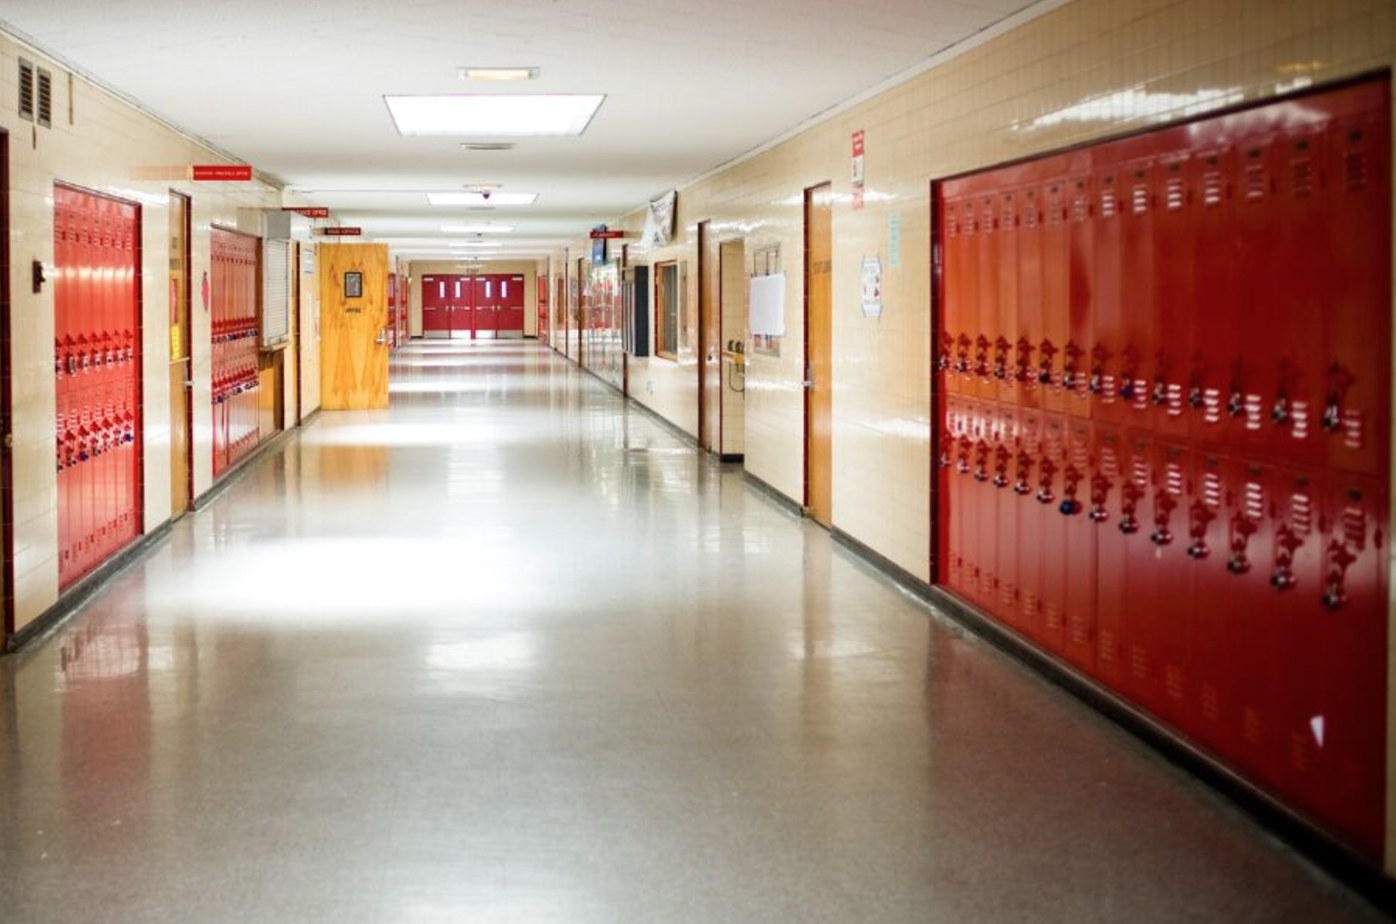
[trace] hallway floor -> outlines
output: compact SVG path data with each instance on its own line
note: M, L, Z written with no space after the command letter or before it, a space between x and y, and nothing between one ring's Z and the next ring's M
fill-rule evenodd
M534 343L415 343L396 354L390 412L326 413L274 449L44 641L0 662L0 920L7 922L333 922L337 924L746 924L750 922L1324 922L1378 920L1377 913L1124 732L912 599L828 537L745 485L740 467L713 464L601 383Z

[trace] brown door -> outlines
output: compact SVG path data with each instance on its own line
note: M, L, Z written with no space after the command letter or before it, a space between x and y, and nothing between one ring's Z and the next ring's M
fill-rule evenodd
M824 184L807 190L805 194L805 246L806 466L805 504L809 516L827 527L832 523L831 498L832 364L831 360L832 196L830 184Z
M697 366L698 372L698 426L700 446L711 452L720 451L721 435L721 321L714 274L718 265L708 222L701 222L698 227L698 243L699 353Z
M171 442L171 519L177 519L189 509L192 494L191 441L191 392L189 295L190 291L190 201L187 196L171 191L169 215L169 288L170 334L169 379Z
M13 477L12 472L11 380L9 346L11 342L9 291L10 244L8 190L8 133L0 128L0 577L0 592L3 596L3 613L0 617L0 628L6 638L15 632L14 595ZM0 638L0 648L4 647L5 638Z

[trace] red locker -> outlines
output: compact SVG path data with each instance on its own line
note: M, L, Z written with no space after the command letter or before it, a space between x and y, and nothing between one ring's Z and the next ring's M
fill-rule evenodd
M1013 462L1011 491L1019 510L1018 534L1006 540L1019 544L1018 563L1020 597L1016 623L1028 637L1040 637L1044 630L1043 584L1042 574L1043 560L1051 555L1034 540L1043 533L1043 521L1053 515L1046 505L1035 502L1034 495L1038 489L1043 449L1042 412L1024 408L1018 416L1018 438Z
M1130 421L1128 402L1120 393L1127 364L1123 355L1127 338L1124 281L1124 225L1120 170L1111 163L1097 169L1090 182L1095 204L1092 223L1094 286L1094 343L1091 354L1091 374L1088 387L1092 390L1094 419L1113 426L1126 427Z
M1384 819L1373 807L1383 805L1385 788L1385 711L1375 707L1383 702L1387 691L1384 647L1379 644L1386 636L1389 554L1385 547L1389 502L1384 480L1337 472L1331 477L1322 502L1318 587L1300 597L1306 603L1305 662L1311 666L1316 686L1313 707L1299 714L1303 724L1297 731L1312 751L1315 802L1312 810L1372 854L1381 851Z
M1191 175L1193 292L1187 303L1191 307L1194 347L1189 363L1188 397L1191 441L1212 448L1230 447L1236 423L1244 409L1244 344L1236 298L1235 248L1237 233L1232 182L1235 172L1233 149L1224 146L1204 149L1187 161Z
M1073 154L1062 179L1064 218L1068 226L1069 252L1067 271L1069 306L1068 338L1062 349L1061 389L1067 394L1066 410L1075 417L1090 418L1094 416L1094 404L1091 386L1092 358L1095 352L1095 300L1094 225L1091 219L1091 191L1088 159Z
M989 198L995 232L982 238L988 243L993 276L991 302L987 304L981 303L985 318L992 318L992 328L985 332L989 351L988 369L994 397L1003 404L1017 404L1019 400L1019 383L1011 373L1014 368L1013 353L1019 330L1019 247L1020 191L1009 189Z
M1096 543L1098 528L1088 515L1095 448L1094 430L1090 421L1068 416L1060 499L1055 509L1045 515L1062 519L1065 541L1060 553L1065 565L1065 585L1063 653L1069 661L1087 672L1094 672L1096 663Z
M1018 404L1025 408L1041 408L1043 404L1043 387L1037 362L1038 349L1044 337L1043 262L1045 222L1052 219L1052 211L1059 201L1060 185L1051 183L1042 186L1030 186L1022 190L1016 246L1017 260L1014 285L1017 304L1016 325L1008 328L1012 342L1009 374L1016 387Z
M1392 243L1389 217L1391 208L1389 99L1386 82L1362 86L1368 110L1333 121L1327 131L1327 186L1322 192L1327 206L1322 230L1305 236L1311 246L1328 246L1323 255L1327 270L1320 281L1324 327L1323 377L1318 426L1326 436L1328 464L1335 469L1385 478L1390 469L1391 272L1372 272L1375 267L1389 266Z
M1066 543L1066 519L1058 513L1063 496L1064 472L1067 466L1068 434L1065 414L1044 412L1041 418L1041 441L1036 462L1037 477L1033 500L1040 509L1037 537L1024 536L1017 540L1033 544L1040 550L1041 558L1038 573L1042 615L1037 635L1039 641L1053 653L1063 653L1065 644L1068 566L1063 553Z
M59 583L65 589L136 537L141 528L139 394L139 206L59 185L55 187L55 260L58 266L55 293L55 462L58 499Z

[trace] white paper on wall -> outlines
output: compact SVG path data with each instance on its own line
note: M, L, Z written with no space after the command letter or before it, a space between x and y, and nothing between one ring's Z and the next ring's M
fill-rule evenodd
M750 331L753 336L785 336L785 278L784 273L752 277L750 281L749 305L750 309Z

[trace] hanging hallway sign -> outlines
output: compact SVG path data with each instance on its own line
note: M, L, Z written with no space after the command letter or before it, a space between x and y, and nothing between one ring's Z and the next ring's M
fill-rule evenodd
M191 181L202 182L244 182L251 181L253 177L252 167L248 165L223 164L221 165L192 165L189 169L188 177Z
M864 205L864 156L865 134L862 129L852 134L852 163L851 168L852 190L852 202L854 210L861 210Z
M281 211L289 211L306 218L319 219L328 218L330 213L328 207L283 207Z
M333 237L356 236L362 235L362 228L353 226L341 226L339 227L327 227L314 229L314 233Z

